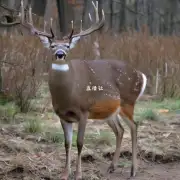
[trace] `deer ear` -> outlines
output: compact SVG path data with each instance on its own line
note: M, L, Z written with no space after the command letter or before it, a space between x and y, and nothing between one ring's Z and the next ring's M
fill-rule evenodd
M73 49L76 45L79 40L80 40L80 36L72 38L70 45L70 49Z
M50 42L48 38L44 36L38 36L40 39L45 48L50 48Z

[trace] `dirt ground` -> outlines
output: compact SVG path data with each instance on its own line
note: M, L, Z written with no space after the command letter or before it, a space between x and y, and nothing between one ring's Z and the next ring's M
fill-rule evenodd
M40 135L32 135L24 133L22 129L23 125L20 122L19 124L9 125L2 125L0 131L0 179L5 180L58 180L63 167L65 159L65 153L63 144L51 143L47 141ZM139 168L136 177L130 179L137 180L180 180L180 164L179 160L180 154L179 139L180 125L179 121L180 117L179 115L169 115L169 121L145 121L138 127L138 152ZM115 146L107 143L105 144L99 141L97 143L85 142L82 159L83 179L96 180L120 179L123 180L129 179L131 162L131 144L129 130L125 129L124 139L123 139L121 155L118 166L115 172L111 174L107 174L106 171L112 158ZM103 125L96 122L92 122L90 121L87 128L87 133L95 133L103 131L107 131L111 132L107 125ZM76 147L73 145L72 156L72 177L69 179L73 179L73 174L75 169ZM57 125L59 122L50 122L51 126L53 123Z
M131 160L131 142L129 129L123 122L122 124L125 128L125 132L123 138L120 157L117 169L111 174L107 174L108 167L112 159L115 148L115 137L107 124L101 124L100 121L93 121L89 120L86 130L85 142L82 155L82 160L83 180L120 180L125 180L129 179L136 180L180 180L180 124L180 105L173 101L166 101L163 107L167 107L171 102L171 108L177 110L172 112L160 111L165 113L157 114L160 118L157 120L143 120L138 126L138 170L135 178L130 178ZM33 115L35 119L36 113L43 112L40 116L45 126L44 127L42 132L38 133L29 133L24 131L25 124L29 115L24 117L17 117L18 121L19 122L2 124L0 126L0 180L58 180L59 178L65 163L65 154L63 133L57 116L52 111L50 100L48 93L46 96L40 97L40 100L35 99L35 105L41 105L35 107L36 110ZM72 180L75 169L76 157L77 153L76 144L76 137L73 138L72 153L72 176L68 179ZM144 101L138 105L135 111L141 113L142 108L146 108L147 104L151 108L157 109L157 104L152 102L148 103ZM52 128L56 128L51 131L51 137L49 134L45 136L45 132ZM77 135L77 127L75 124L73 133ZM59 132L60 130L62 134L55 134ZM52 140L48 140L50 136Z

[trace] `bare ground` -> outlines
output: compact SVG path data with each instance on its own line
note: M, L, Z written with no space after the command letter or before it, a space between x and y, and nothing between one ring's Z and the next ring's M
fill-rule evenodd
M65 152L63 143L63 139L60 135L60 141L57 143L48 140L43 132L32 134L24 132L24 123L28 119L16 116L18 123L10 124L1 124L0 133L0 179L5 180L58 180L65 162ZM180 180L180 111L168 112L161 109L161 113L159 113L160 120L144 120L138 127L138 166L139 166L136 177L130 179L135 180ZM83 180L106 180L110 179L117 180L126 180L130 178L131 160L131 142L129 130L124 123L125 131L121 150L121 154L117 168L114 173L110 174L106 172L111 161L115 148L115 138L112 132L106 124L103 124L99 121L92 122L90 119L86 131L85 144L83 150L82 160ZM59 119L52 112L50 97L47 90L47 93L40 97L40 100L35 99L35 113L40 114L41 119L48 129L55 127L57 128L53 131L58 131L57 127L60 127ZM76 147L76 141L74 141L72 151L72 174L70 178L72 180L75 169L76 157L77 152ZM142 104L136 109L140 109L146 105ZM74 129L75 135L77 129L76 124ZM144 101L149 100L149 97L144 99ZM162 107L169 105L168 104L169 102ZM179 108L179 104L176 108Z
M42 135L31 135L23 132L22 123L14 125L2 125L0 132L0 179L5 180L55 180L59 179L65 160L65 153L63 144L52 143L44 139ZM138 152L139 168L136 177L130 179L139 180L179 180L180 178L180 147L179 139L180 125L179 121L180 117L178 114L171 114L164 116L163 121L145 121L138 127ZM85 141L82 158L83 162L82 166L83 168L83 179L97 180L120 179L124 180L129 179L131 163L131 144L129 130L126 129L122 145L121 155L118 166L115 172L111 174L107 174L106 171L112 158L115 147L113 143L106 141L106 139L104 144L101 136L98 140L98 133L105 131L112 132L107 125L103 125L97 122L92 122L90 121L87 128L87 134L97 134L97 138L96 141ZM76 148L73 146L72 159L72 177L69 179L73 179L73 174L75 167ZM48 121L48 123L57 125L59 123L54 121ZM112 141L114 138L112 133L112 135Z

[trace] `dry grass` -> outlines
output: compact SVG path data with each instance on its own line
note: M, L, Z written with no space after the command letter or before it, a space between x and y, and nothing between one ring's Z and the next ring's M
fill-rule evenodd
M19 106L21 111L25 112L29 110L30 104L29 100L35 96L38 89L42 81L42 74L47 66L48 52L46 53L44 49L41 47L40 43L37 39L29 37L15 36L10 37L4 36L0 36L0 60L2 79L2 88L3 92L7 97L11 97Z

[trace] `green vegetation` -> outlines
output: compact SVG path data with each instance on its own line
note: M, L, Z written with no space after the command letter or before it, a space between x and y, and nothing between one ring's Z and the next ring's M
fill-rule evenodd
M114 144L115 142L115 137L113 135L112 131L111 131L103 130L105 131L100 131L100 134L99 135L95 134L86 134L85 139L85 143L90 145L91 144L92 144L96 146L105 145L110 146Z
M43 128L42 122L37 118L30 118L26 120L24 126L24 128L25 132L30 133L38 133L42 132Z
M16 120L14 118L17 113L19 113L19 109L14 103L10 102L7 103L7 101L3 106L1 103L0 108L0 119L2 123L10 123L14 121L12 120Z
M64 141L64 135L62 131L62 129L58 128L54 128L56 127L48 129L47 133L46 131L45 134L45 139L46 139L51 142L56 143L63 143Z
M141 113L140 118L146 120L154 120L154 121L158 120L158 117L156 113L151 109L146 109Z
M160 118L159 114L162 109L162 111L164 110L170 113L176 113L180 112L180 100L178 99L165 99L162 101L150 101L146 102L142 101L138 102L135 107L135 120L139 123L140 123L144 120L151 120L155 121L160 119Z
M143 102L138 102L137 106L136 104L137 109L140 108L147 108L152 109L158 111L156 110L162 109L166 109L170 111L179 110L180 110L180 99L165 99L162 101L151 101L145 102L141 101Z

